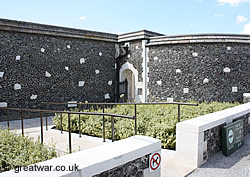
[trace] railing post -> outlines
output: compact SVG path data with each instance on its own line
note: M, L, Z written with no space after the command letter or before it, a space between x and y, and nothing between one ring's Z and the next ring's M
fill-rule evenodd
M137 113L136 102L135 105L135 109L134 107L135 111L135 119L134 117L135 123L135 135L137 135Z
M80 118L81 114L79 114L79 137L81 137L81 123Z
M64 113L61 113L60 118L60 122L61 134L63 133L62 122L62 114ZM62 105L61 108L63 107ZM62 110L63 112L63 109Z
M105 142L105 116L103 114L103 142ZM105 113L105 104L103 104L103 113Z
M69 152L72 153L71 142L71 124L70 117L70 113L68 113L68 122L69 136Z
M40 118L41 132L41 143L43 143L43 121L42 112L40 112Z
M22 132L22 136L24 136L24 131L23 118L23 111L21 111L21 124Z
M9 110L7 108L7 126L9 131L10 129L9 126L10 128L9 119Z
M178 122L180 122L180 104L178 104Z
M115 117L111 116L111 124L112 128L111 132L112 136L112 142L114 142L114 118Z
M79 114L79 137L81 137L81 121L80 120L81 114ZM78 107L78 111L80 112L81 108L81 102Z
M47 111L46 114L46 130L48 130L47 117Z

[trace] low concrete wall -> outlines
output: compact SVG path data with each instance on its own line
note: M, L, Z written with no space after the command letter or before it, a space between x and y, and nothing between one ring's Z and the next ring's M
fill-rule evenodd
M197 167L206 161L212 154L221 150L221 127L226 124L230 123L239 119L243 119L244 125L244 134L247 135L248 124L250 113L250 102L245 104L241 105L231 108L217 112L198 117L193 119L181 122L177 124L176 133L176 160L181 163L191 165Z
M161 175L160 161L157 162L159 167L155 170L150 170L149 166L150 162L152 163L150 159L153 153L157 151L160 155L161 149L161 144L160 140L149 137L138 135L132 137L112 143L109 143L82 151L67 155L57 158L35 164L37 166L43 167L48 166L52 166L51 170L47 171L24 171L23 167L19 173L15 173L14 170L2 173L1 172L1 176L27 176L25 177L34 176L62 176L83 177L118 176L122 176L155 177L160 177ZM65 166L66 170L64 171L54 171L56 166ZM67 169L68 165L73 170L73 167L77 167L79 169L77 171L66 171ZM27 168L31 168L29 165ZM158 160L155 158L156 162Z

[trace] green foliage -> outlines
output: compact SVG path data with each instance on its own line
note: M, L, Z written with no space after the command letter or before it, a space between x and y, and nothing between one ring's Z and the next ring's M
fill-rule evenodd
M160 139L162 144L162 148L175 149L176 135L176 124L178 121L178 112L177 105L137 105L137 134L149 136ZM203 115L218 111L235 106L239 105L239 103L224 103L214 102L208 103L205 102L198 105L200 106L181 106L181 121L197 117ZM81 115L80 119L81 125L81 130L83 134L94 136L102 137L103 134L102 129L103 125L103 121L102 116L97 116ZM134 120L132 120L121 118L115 118L115 139L117 140L126 138L134 135ZM118 105L112 108L106 108L105 111L107 113L111 113L125 115L134 115L134 105ZM71 115L71 123L72 131L78 132L79 128L79 115ZM105 130L106 138L111 138L111 117L105 117ZM62 118L63 126L63 130L68 131L68 115L63 113ZM60 129L60 114L56 114L54 121L56 128ZM90 110L83 110L83 112L102 112L102 109L94 110L93 108Z
M47 147L42 144L38 141L34 141L34 139L26 136L18 135L14 133L7 130L1 130L0 128L0 172L7 171L13 169L18 166L24 166L36 163L50 159L57 156L56 152L54 147Z

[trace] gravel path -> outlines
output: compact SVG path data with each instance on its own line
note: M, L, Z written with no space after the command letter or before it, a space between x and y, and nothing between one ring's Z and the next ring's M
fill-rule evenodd
M224 156L222 152L218 152L205 163L198 168L190 174L189 173L188 177L250 177L250 133L248 133L248 134L245 138L244 146L242 147L237 151L232 154L228 157Z

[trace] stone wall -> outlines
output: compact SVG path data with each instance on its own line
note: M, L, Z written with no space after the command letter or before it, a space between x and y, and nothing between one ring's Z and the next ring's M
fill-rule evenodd
M144 170L148 168L149 166L149 154L142 157L138 158L132 161L122 165L106 171L101 173L101 174L95 175L92 177L115 177L130 176L143 177L144 175Z
M37 34L4 30L0 30L0 94L1 92L0 102L7 102L9 107L35 108L40 106L39 103L44 102L66 102L71 100L95 102L115 101L115 88L116 80L115 57L115 43L103 40L80 39L77 37L64 37L59 34L47 34L51 32L44 32L44 34ZM21 23L23 29L25 24ZM66 29L62 28L61 32ZM56 30L60 30L59 26Z
M250 58L250 44L236 43L190 43L186 44L149 45L149 64L148 62L149 70L149 81L148 86L150 94L150 100L167 100L167 97L174 98L174 101L185 101L189 100L202 101L220 101L229 102L238 101L242 102L243 93L249 92L250 88L249 72L250 64L249 62Z
M215 153L221 151L222 149L222 126L226 125L227 124L223 124L218 126L217 126L211 129L205 131L204 134L204 141L207 141L207 151L204 155L204 158L209 158ZM243 120L243 127L244 135L245 137L248 133L248 117L250 117L250 114L246 114L246 115L239 117L233 120L233 122L237 121L238 120ZM207 159L203 159L205 160Z
M187 164L196 167L200 166L203 163L208 159L215 153L221 150L222 146L222 126L227 125L242 118L243 122L243 132L245 136L248 132L249 123L248 125L250 113L250 103L245 103L237 106L220 111L205 115L195 118L177 123L176 128L176 154L175 156L177 161L183 164Z
M127 55L123 57L120 61L120 65L122 65L127 62L131 63L132 64L134 68L138 70L138 82L143 82L143 76L142 78L143 69L142 64L143 60L142 55L142 41L140 40L135 40L125 43L120 44L123 45L128 45L129 49Z

